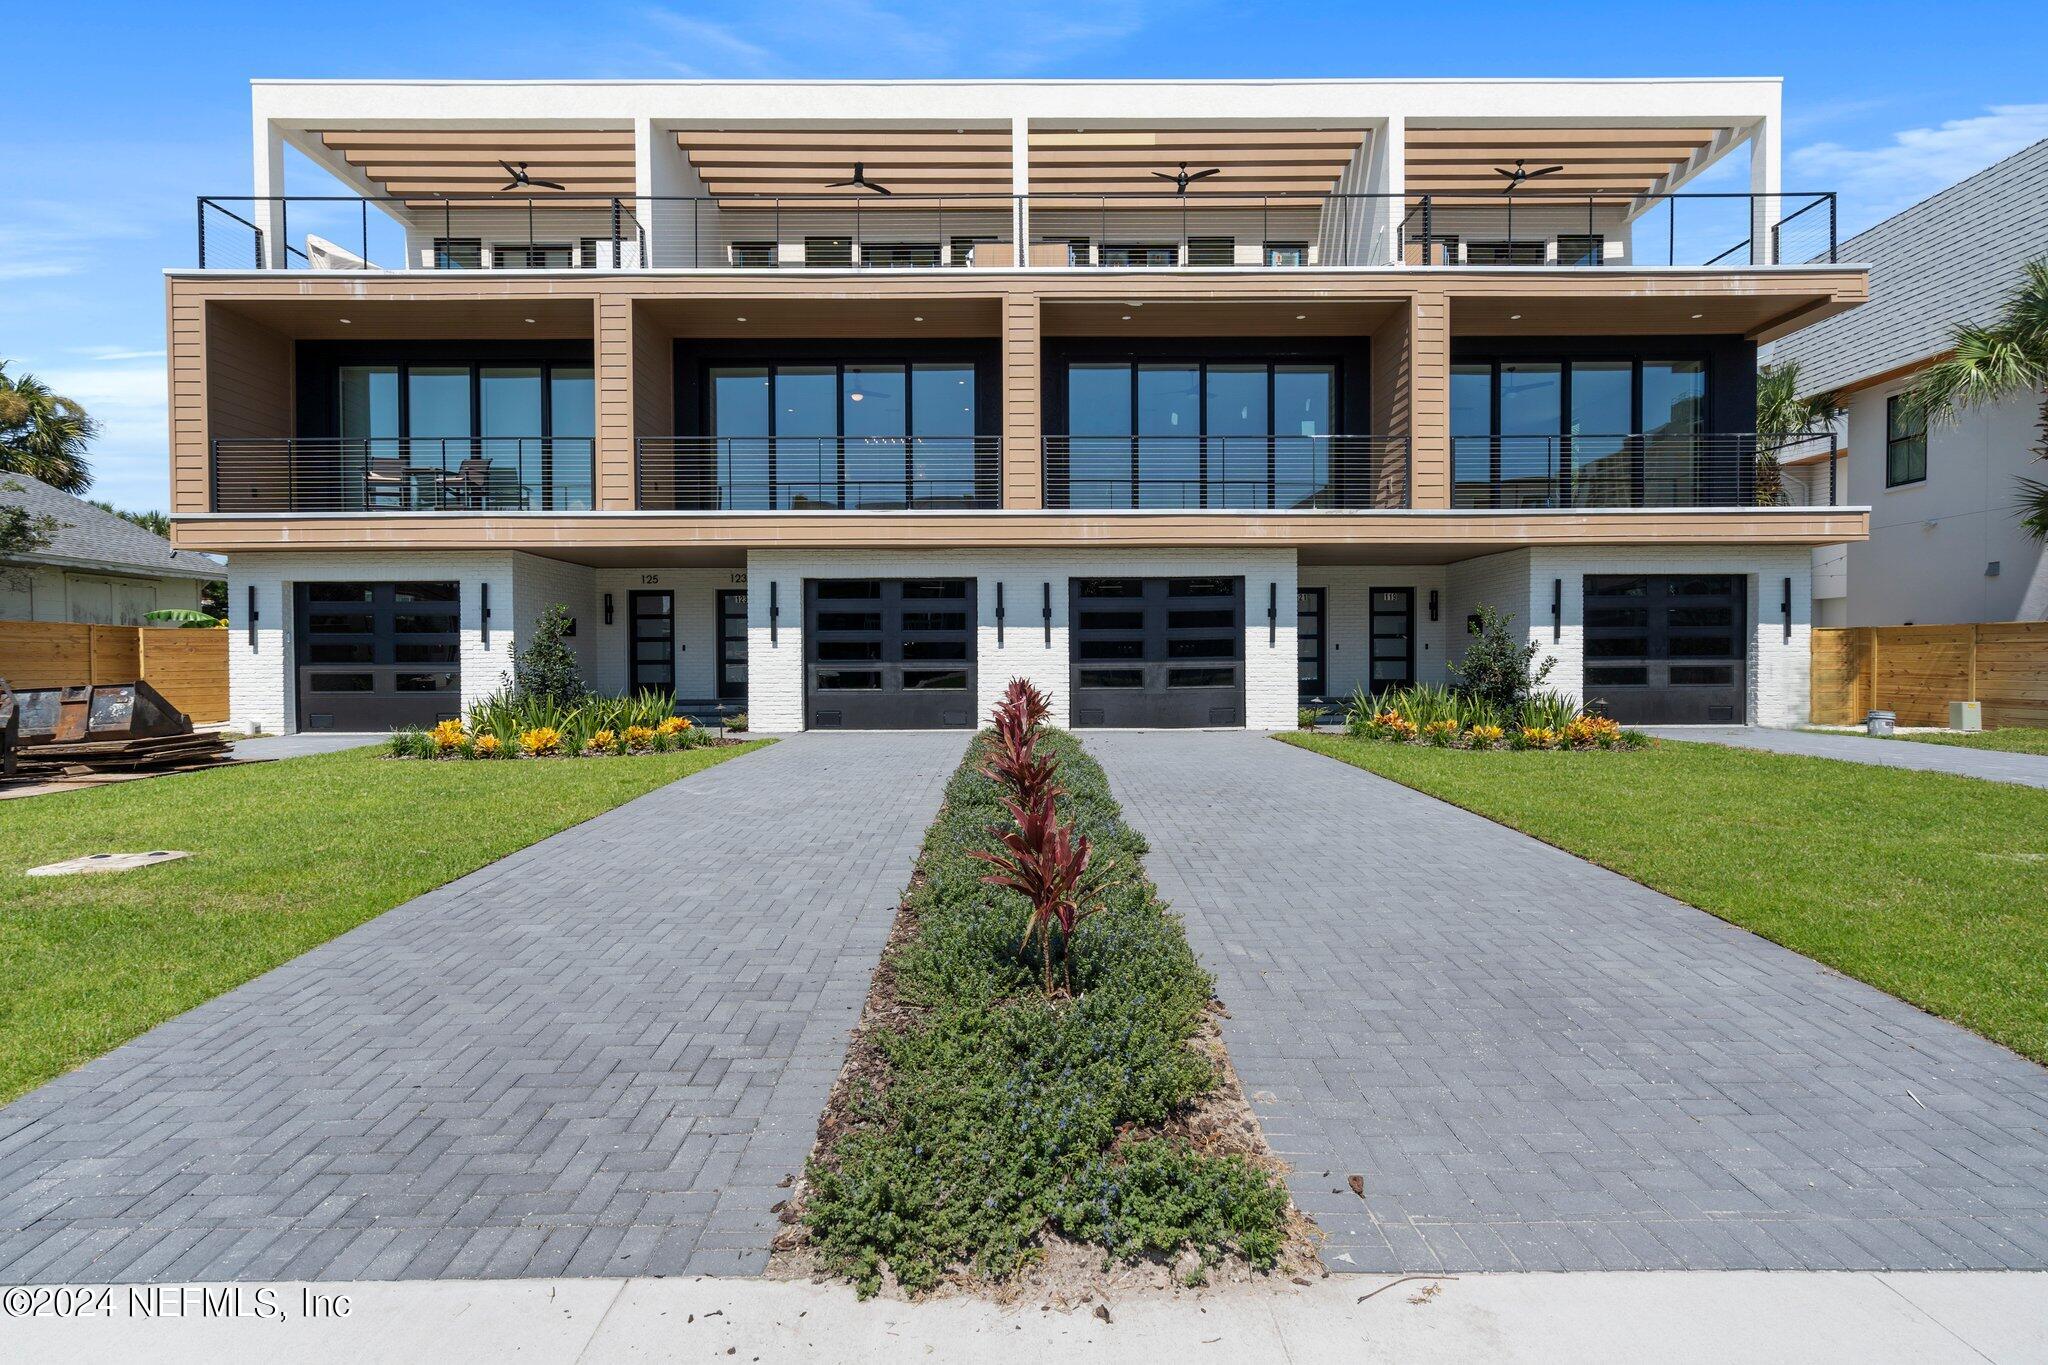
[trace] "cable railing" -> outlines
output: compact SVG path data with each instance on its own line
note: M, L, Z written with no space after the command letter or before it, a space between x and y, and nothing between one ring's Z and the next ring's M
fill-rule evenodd
M592 508L594 441L588 437L484 437L260 438L216 438L211 449L211 510L218 512L433 512L578 511Z
M952 511L993 509L1001 506L1001 441L997 436L847 436L679 437L639 438L636 477L637 506L646 510L701 511Z
M1051 509L1099 510L1225 510L1248 511L1391 510L1409 506L1408 443L1403 437L1359 435L1052 436L1044 437L1044 504Z
M576 197L567 195L201 197L196 211L201 269L420 270L915 270L969 268L1036 269L1281 269L1317 267L1734 267L1836 261L1836 202L1833 193L1667 193L1626 197L1531 191L1502 194L1234 193L1226 189L1186 192L955 194Z
M1751 433L1646 433L1606 434L1452 436L1451 441L1451 507L1466 510L1597 509L1806 506L1838 506L1836 481L1837 439L1831 431L1780 436ZM1792 480L1784 477L1794 461L1809 461Z

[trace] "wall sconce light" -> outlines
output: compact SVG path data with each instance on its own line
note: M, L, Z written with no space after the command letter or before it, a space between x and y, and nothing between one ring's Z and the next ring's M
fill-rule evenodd
M778 581L771 580L769 587L769 603L770 637L771 645L778 643L779 605Z
M1428 595L1428 619L1433 623L1439 620L1440 599L1439 590L1431 589Z
M1781 611L1783 619L1783 640L1789 642L1792 636L1792 579L1786 576L1783 580Z
M1045 644L1049 649L1052 644L1052 609L1051 586L1048 580L1043 585L1042 618Z
M483 648L488 649L490 645L490 625L491 617L489 584L487 581L480 584L480 638Z
M1000 647L1003 643L1004 633L1005 608L1004 601L1004 585L999 581L996 585L996 595L995 616L997 635L997 642Z
M253 650L257 648L257 587L252 583L247 587L247 637L249 647Z
M1562 579L1553 579L1553 595L1551 607L1551 612L1553 620L1553 641L1561 640L1562 600Z
M1277 583L1269 583L1268 623L1269 627L1269 647L1277 644Z
M608 626L614 624L614 599L612 593L604 593L603 598L603 623Z

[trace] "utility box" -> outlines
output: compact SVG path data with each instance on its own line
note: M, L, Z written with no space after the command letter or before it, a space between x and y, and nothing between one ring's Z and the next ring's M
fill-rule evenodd
M1956 731L1971 732L1982 731L1982 714L1981 703L1977 701L1951 701L1949 705L1949 728Z
M1880 710L1873 710L1868 713L1866 720L1867 733L1874 737L1887 737L1894 735L1896 718L1895 712Z

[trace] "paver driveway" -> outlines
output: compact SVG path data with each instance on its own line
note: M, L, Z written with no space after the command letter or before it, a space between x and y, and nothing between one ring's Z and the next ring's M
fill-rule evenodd
M753 1270L764 1264L782 1178L800 1169L919 842L965 745L962 735L802 735L667 786L398 908L0 1109L0 1283L604 1275Z
M1511 830L1322 756L1245 733L1155 733L1088 736L1132 822L1152 841L1147 865L1219 978L1229 1050L1274 1146L1292 1164L1295 1198L1323 1226L1333 1268L1388 1271L1635 1268L2048 1268L2048 1072L1976 1036L1703 913ZM1709 818L1672 838L1712 838ZM1346 1188L1349 1174L1364 1177L1363 1201Z

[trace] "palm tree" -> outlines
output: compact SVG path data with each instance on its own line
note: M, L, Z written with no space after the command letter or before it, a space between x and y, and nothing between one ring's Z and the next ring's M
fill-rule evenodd
M1758 371L1756 429L1759 438L1756 464L1758 502L1762 505L1775 505L1782 494L1782 475L1779 462L1780 452L1796 438L1810 432L1830 430L1840 412L1837 396L1830 392L1802 399L1799 395L1799 364L1795 362L1762 366Z
M2019 287L2004 300L1989 326L1957 325L1950 332L1951 355L1929 368L1908 395L1906 410L1922 419L1935 416L1952 423L1964 411L2023 394L2035 395L2048 379L2048 257L2025 264ZM2020 496L2017 512L2024 527L2037 538L2048 540L2048 481L2020 478L2017 485ZM2048 461L2048 392L2041 392L2036 456Z
M82 493L92 482L85 449L100 428L79 403L58 395L33 375L9 376L0 361L0 471L23 474L71 494Z

